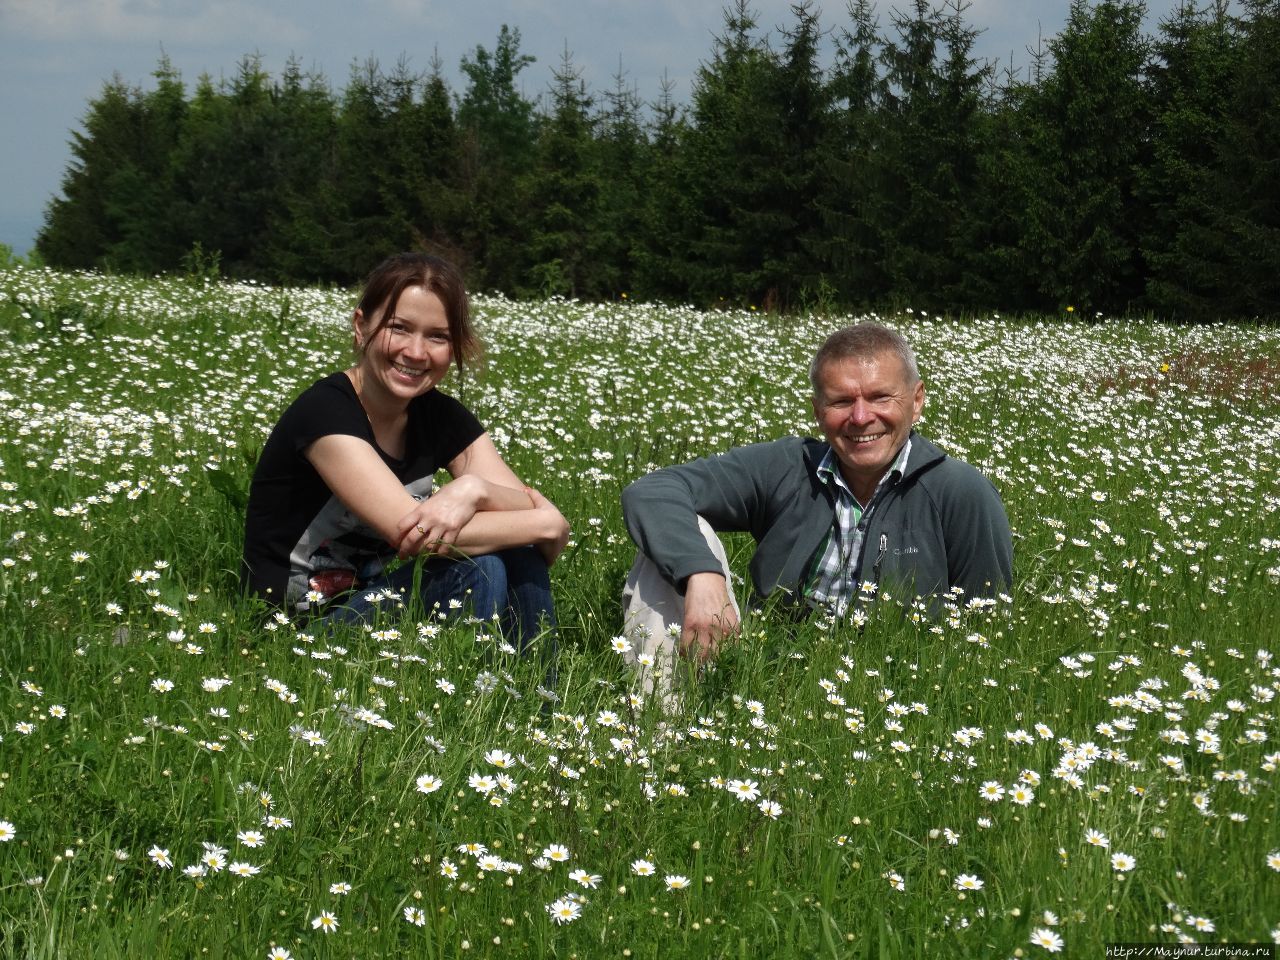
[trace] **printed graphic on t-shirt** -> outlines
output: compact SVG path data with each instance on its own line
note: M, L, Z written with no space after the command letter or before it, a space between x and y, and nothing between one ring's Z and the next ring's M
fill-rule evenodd
M305 597L308 591L317 589L329 598L346 589L379 576L396 553L380 536L350 511L335 497L331 497L306 529L290 555L291 574L287 590L287 602L303 610L311 606ZM404 487L418 501L430 496L433 477L423 477Z

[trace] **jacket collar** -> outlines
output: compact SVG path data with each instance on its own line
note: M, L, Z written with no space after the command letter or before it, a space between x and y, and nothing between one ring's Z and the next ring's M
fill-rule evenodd
M913 429L909 435L911 447L906 465L899 483L914 478L948 457L943 451L930 441L919 434ZM829 444L822 440L816 440L805 445L805 459L809 475L817 485L825 489L825 484L821 484L817 479L817 469L831 448Z

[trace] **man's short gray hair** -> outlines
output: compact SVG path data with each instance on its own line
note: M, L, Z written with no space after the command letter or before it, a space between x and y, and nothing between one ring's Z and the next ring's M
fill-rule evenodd
M861 323L840 329L828 336L816 353L810 365L810 376L815 396L819 393L819 374L827 363L848 359L872 359L883 353L892 353L900 359L906 374L908 385L913 386L921 380L913 350L904 337L896 331L878 324L870 323Z

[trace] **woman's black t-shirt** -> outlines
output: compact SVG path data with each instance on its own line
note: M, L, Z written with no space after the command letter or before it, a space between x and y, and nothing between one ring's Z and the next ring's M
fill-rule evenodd
M255 470L247 506L241 577L244 586L273 604L306 611L311 605L306 593L314 589L331 596L333 584L360 583L378 575L396 551L349 511L332 493L302 452L319 437L338 434L356 436L369 442L411 495L420 500L431 494L433 476L485 432L478 420L459 402L435 389L409 402L404 459L392 458L377 446L372 427L349 378L339 371L313 384L290 405L271 432Z

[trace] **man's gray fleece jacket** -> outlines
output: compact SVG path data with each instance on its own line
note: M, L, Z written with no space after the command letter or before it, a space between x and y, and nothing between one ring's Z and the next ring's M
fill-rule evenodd
M799 599L813 558L831 528L834 516L833 493L815 474L830 445L820 440L794 437L732 449L724 454L662 469L636 480L623 492L623 514L632 540L653 560L664 577L679 588L692 573L721 570L697 529L697 516L703 516L718 532L749 531L758 545L749 567L756 594L762 597L781 589ZM992 483L971 465L950 457L914 432L905 472L896 484L883 486L866 516L859 579L925 596L961 587L966 597L989 597L1008 589L1012 579L1012 543L1006 512Z

